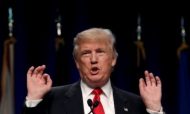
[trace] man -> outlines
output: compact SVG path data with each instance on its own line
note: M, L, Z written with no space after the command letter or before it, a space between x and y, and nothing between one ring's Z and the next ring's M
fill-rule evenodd
M113 86L110 80L111 73L116 63L118 54L114 46L115 44L115 38L111 31L107 29L99 28L91 28L89 29L78 33L74 40L74 47L73 54L77 68L80 74L81 80L73 84L62 86L56 87L52 87L52 81L48 74L44 73L45 65L39 66L36 68L32 67L28 69L27 76L27 89L28 91L25 104L24 110L24 114L91 114L89 113L98 114L148 114L146 113L155 114L163 114L161 102L161 82L158 76L154 77L153 73L145 71L145 79L141 78L139 81L139 88L141 97L129 92L124 91Z

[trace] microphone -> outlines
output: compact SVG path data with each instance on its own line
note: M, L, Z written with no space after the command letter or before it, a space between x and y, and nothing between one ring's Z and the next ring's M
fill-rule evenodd
M90 108L90 112L88 114L92 113L94 114L94 112L93 112L94 108L98 106L99 105L99 101L95 101L94 104L90 98L89 100L88 98L87 103Z
M92 107L93 104L91 99L88 99L87 102L88 106L91 107Z
M89 99L88 98L87 103L90 108L90 112L87 114L90 114L92 112L94 114L93 111L93 103L91 99Z
M93 105L93 109L99 105L99 101L95 101Z

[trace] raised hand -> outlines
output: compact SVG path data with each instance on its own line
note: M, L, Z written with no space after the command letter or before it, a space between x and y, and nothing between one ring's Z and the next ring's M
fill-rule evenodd
M154 111L160 111L161 107L161 98L162 94L161 89L161 81L159 77L158 76L154 76L153 73L151 73L147 71L144 72L145 76L145 79L141 78L139 80L139 86L140 94L146 107L149 109L153 110Z
M33 66L29 68L29 70L27 72L27 88L28 92L27 94L27 98L33 100L42 99L45 94L49 91L50 91L50 90L52 86L52 81L49 75L45 73L44 72L44 71L46 67L45 65L42 65L35 68Z

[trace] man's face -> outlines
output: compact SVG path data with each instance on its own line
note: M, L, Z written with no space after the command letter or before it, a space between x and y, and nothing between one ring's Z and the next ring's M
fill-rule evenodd
M79 43L79 47L77 53L77 55L75 61L80 74L82 80L88 85L92 87L99 87L104 85L108 80L112 71L113 66L116 64L116 58L113 53L113 49L112 49L109 41L107 40L109 39L85 39Z

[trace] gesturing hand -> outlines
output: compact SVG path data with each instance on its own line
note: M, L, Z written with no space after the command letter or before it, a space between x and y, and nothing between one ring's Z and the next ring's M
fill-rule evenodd
M29 70L27 72L27 87L28 93L27 95L28 99L34 100L41 99L42 99L45 94L49 91L50 91L52 85L52 81L49 75L45 73L44 74L44 69L47 67L44 65L42 65L35 68L33 66L29 68Z
M159 77L157 76L154 77L153 73L150 73L147 71L144 72L145 76L145 80L142 78L140 78L139 83L140 94L146 107L149 109L150 109L154 111L159 111L161 108L161 95L162 97L161 88L161 81Z

